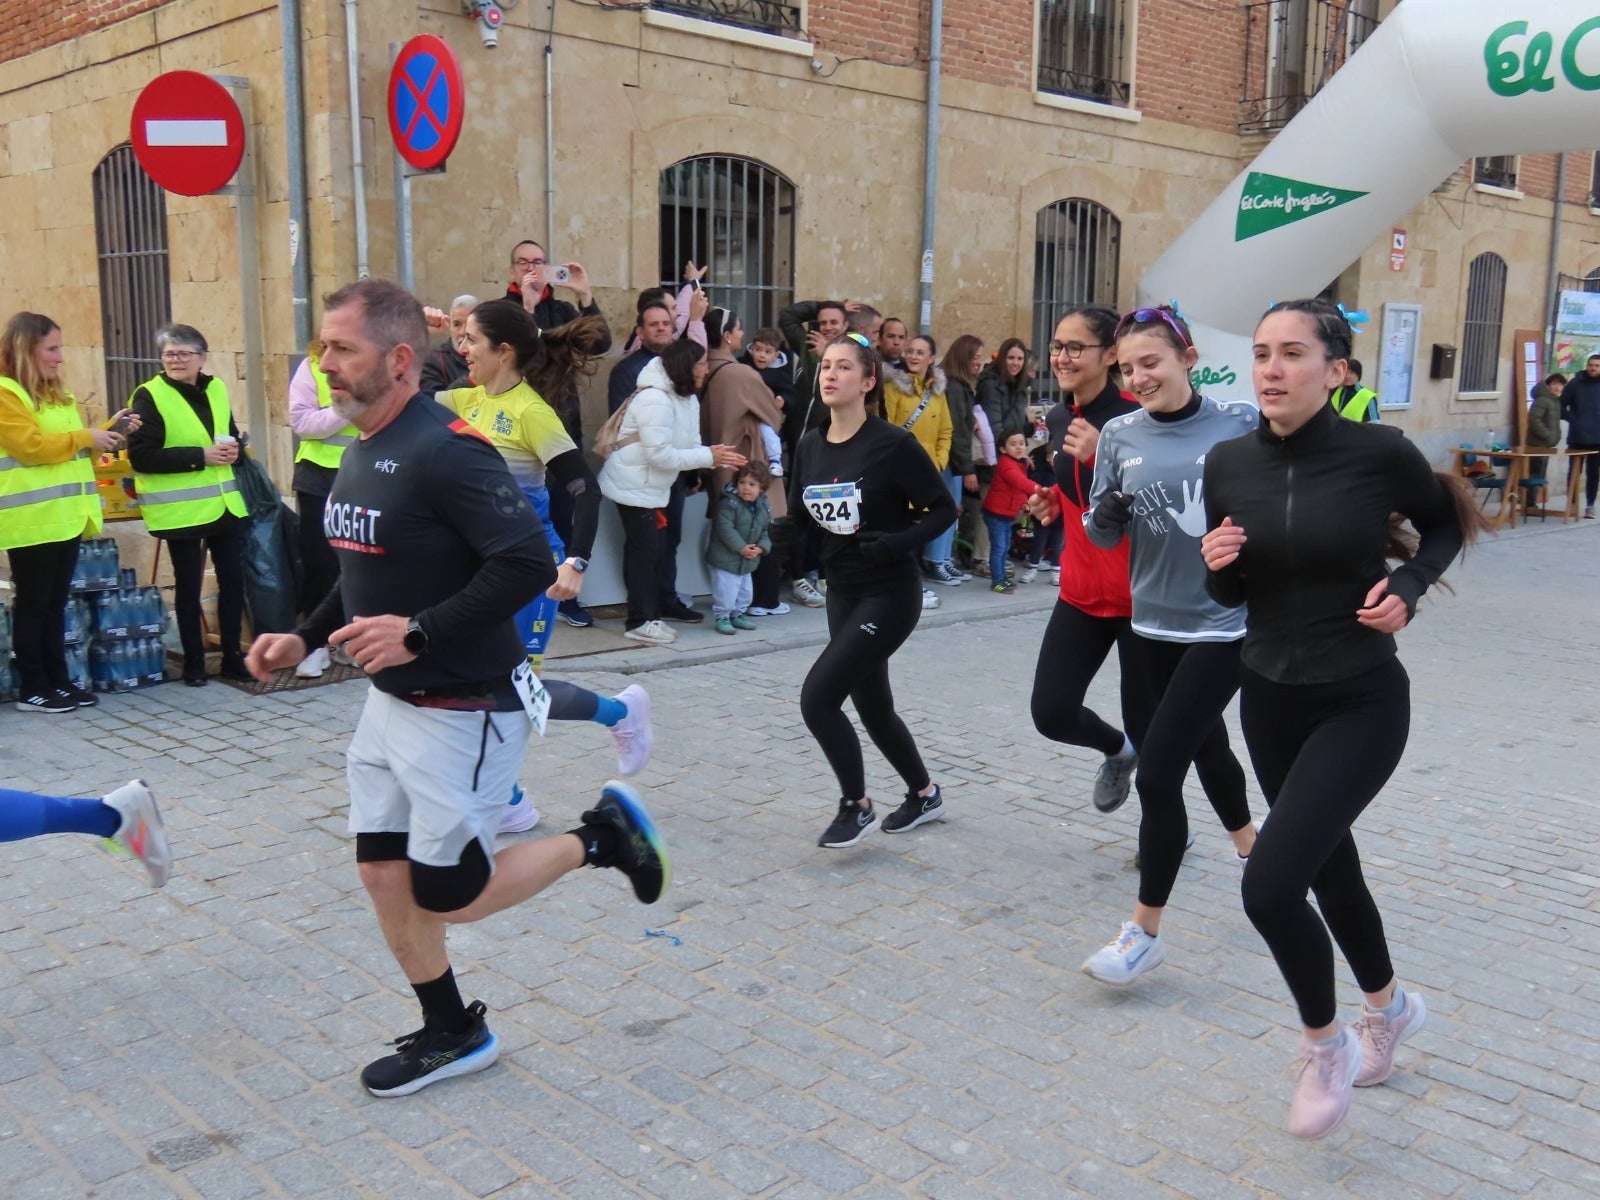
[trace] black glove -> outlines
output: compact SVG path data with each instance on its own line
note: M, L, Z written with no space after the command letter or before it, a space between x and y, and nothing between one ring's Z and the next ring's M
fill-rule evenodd
M873 565L885 565L893 559L894 553L892 544L885 540L883 533L877 530L863 529L854 534L856 543L867 562Z
M1137 496L1131 493L1113 492L1106 493L1095 507L1091 519L1097 527L1107 531L1117 530L1128 524L1133 516L1133 505Z

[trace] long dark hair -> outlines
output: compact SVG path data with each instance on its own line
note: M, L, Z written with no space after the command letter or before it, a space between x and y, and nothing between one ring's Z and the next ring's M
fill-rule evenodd
M674 391L678 396L687 398L695 394L694 366L707 352L691 339L680 338L675 340L665 348L659 357Z
M707 313L703 321L709 350L722 348L726 333L739 325L739 316L727 308L713 307Z
M876 349L862 340L858 340L862 335L846 334L829 342L824 348L824 352L836 346L844 346L850 349L864 371L871 374L875 381L865 398L865 406L868 416L885 416L884 395L884 365Z
M976 375L971 365L974 354L982 348L982 339L973 334L962 334L953 341L939 365L944 372L948 380L960 381L970 389L976 385Z
M1021 338L1011 337L1002 342L996 354L993 367L995 376L998 381L1008 386L1020 388L1026 386L1026 361L1028 350L1026 343ZM1014 377L1007 374L1006 359L1012 348L1022 349L1024 356L1023 366Z
M1353 351L1353 331L1346 316L1335 304L1320 298L1303 298L1279 302L1271 306L1261 318L1277 313L1294 313L1306 317L1316 339L1323 347L1329 361L1350 361ZM1451 503L1464 547L1472 544L1491 527L1475 501L1472 490L1465 480L1455 475L1437 471L1433 473ZM1385 554L1387 558L1403 563L1411 561L1418 547L1418 536L1401 514L1391 514L1388 520ZM1442 580L1439 585L1450 590Z
M598 364L597 348L607 331L604 319L597 316L582 316L553 330L541 331L531 315L519 303L498 299L481 303L474 308L471 318L492 346L507 345L513 349L519 374L546 402L553 403L576 389L579 378L593 373Z

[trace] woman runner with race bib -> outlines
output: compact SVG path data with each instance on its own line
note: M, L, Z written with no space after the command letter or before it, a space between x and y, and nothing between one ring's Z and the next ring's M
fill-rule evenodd
M797 447L790 482L789 507L794 523L819 527L828 582L827 605L830 641L807 676L801 695L802 714L838 778L842 792L837 815L818 843L825 848L853 847L880 822L866 791L860 741L842 705L852 699L866 732L906 783L906 801L883 821L884 832L901 833L942 817L942 798L895 706L888 678L888 660L913 631L922 610L919 559L924 547L955 522L958 512L942 477L913 435L881 418L882 366L876 353L861 335L849 334L827 345L819 369L820 396L828 411L828 422L804 436Z

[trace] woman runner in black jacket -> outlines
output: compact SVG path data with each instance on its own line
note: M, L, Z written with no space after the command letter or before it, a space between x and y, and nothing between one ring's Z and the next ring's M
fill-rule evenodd
M1297 1136L1319 1139L1337 1128L1348 1112L1352 1086L1376 1085L1389 1076L1397 1044L1420 1028L1427 1014L1420 994L1398 986L1377 908L1363 878L1351 827L1393 773L1406 743L1410 713L1408 678L1396 657L1394 634L1407 625L1423 592L1436 581L1482 523L1476 509L1396 428L1341 420L1327 400L1351 353L1351 330L1342 313L1323 300L1280 302L1264 316L1255 334L1254 383L1264 422L1255 433L1216 445L1205 459L1204 486L1208 532L1202 541L1209 593L1223 605L1250 606L1242 652L1241 725L1270 812L1245 867L1242 890L1245 912L1267 943L1297 1003L1304 1030L1288 1127ZM1361 1017L1348 1031L1337 1023L1331 931L1366 997ZM1397 534L1392 513L1408 518L1418 534L1413 545ZM1307 900L1308 889L1317 897L1321 918ZM1391 574L1385 561L1403 560Z

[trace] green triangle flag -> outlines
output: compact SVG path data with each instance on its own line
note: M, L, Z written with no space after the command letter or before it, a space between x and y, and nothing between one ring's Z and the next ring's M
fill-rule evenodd
M1239 242L1331 210L1367 195L1366 191L1357 191L1319 185L1265 173L1251 172L1247 176L1239 204L1235 241Z

